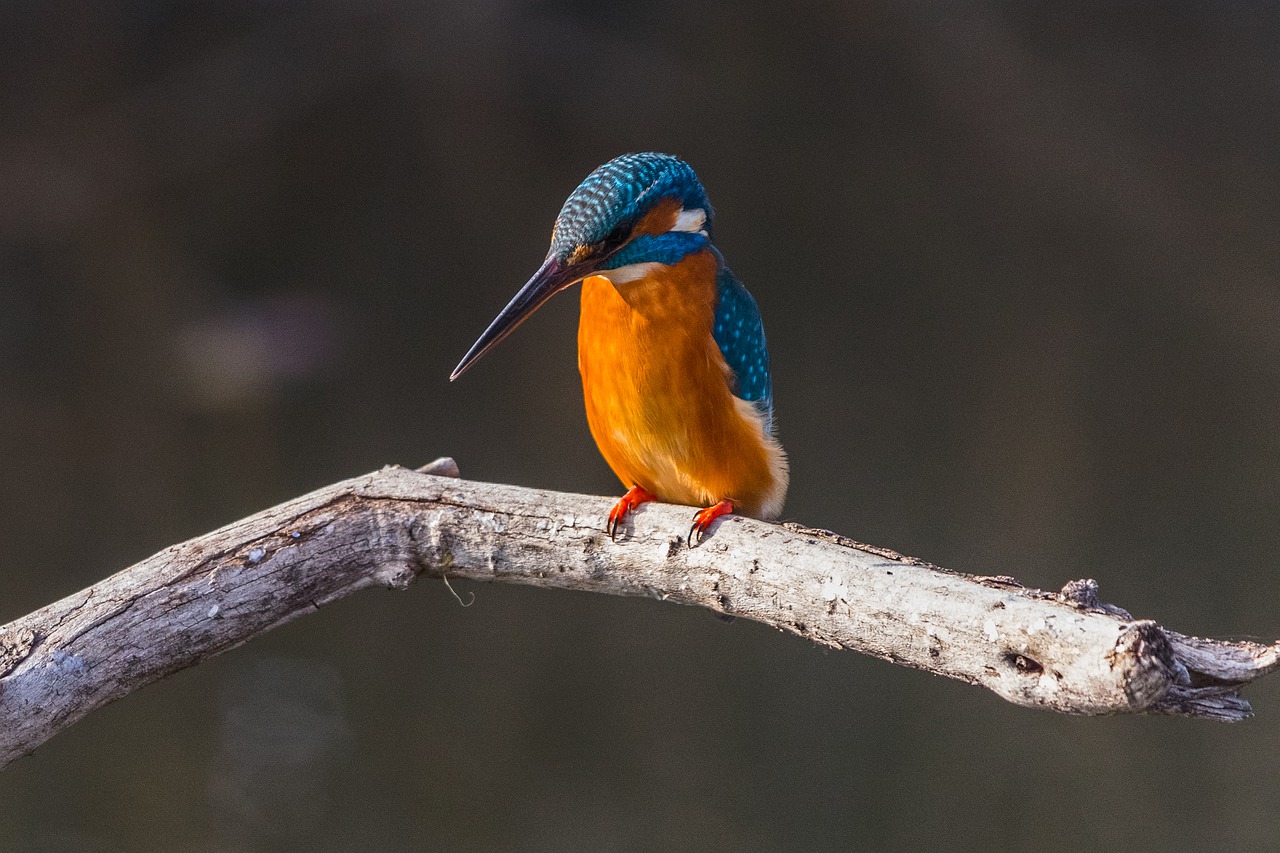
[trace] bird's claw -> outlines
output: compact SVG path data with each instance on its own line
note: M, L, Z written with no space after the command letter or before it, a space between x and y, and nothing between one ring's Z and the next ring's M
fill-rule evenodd
M687 545L690 549L702 541L706 531L717 518L732 513L734 508L732 500L725 499L712 506L698 511L695 515L687 539Z
M606 531L612 541L616 541L616 535L628 513L643 503L656 500L656 496L639 486L633 486L614 506L610 511L606 527Z

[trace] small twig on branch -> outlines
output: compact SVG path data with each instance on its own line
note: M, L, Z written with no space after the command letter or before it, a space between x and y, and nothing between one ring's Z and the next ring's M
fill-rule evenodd
M603 531L612 501L601 498L458 480L453 460L440 460L419 472L393 467L330 486L168 549L85 590L0 628L0 767L10 763L96 708L360 589L375 586L403 589L419 576L504 582L657 598L763 622L831 647L849 649L986 687L1012 703L1072 714L1158 713L1232 721L1252 713L1239 689L1280 665L1280 646L1185 637L1099 601L1094 581L1074 581L1057 594L1024 588L1011 578L964 575L824 531L729 517L697 548L684 547L688 508L647 504L630 518L615 544Z

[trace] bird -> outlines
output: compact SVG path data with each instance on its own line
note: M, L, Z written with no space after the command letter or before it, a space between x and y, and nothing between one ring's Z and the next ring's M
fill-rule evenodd
M789 480L788 460L775 434L772 383L766 339L757 302L731 271L713 241L713 209L693 168L673 155L650 152L620 155L597 168L567 197L554 223L550 248L540 267L497 316L450 374L453 381L559 291L582 282L578 356L588 426L601 454L627 490L610 511L605 530L613 540L629 514L648 501L700 506L686 538L689 548L702 541L713 521L731 512L771 521L780 515Z

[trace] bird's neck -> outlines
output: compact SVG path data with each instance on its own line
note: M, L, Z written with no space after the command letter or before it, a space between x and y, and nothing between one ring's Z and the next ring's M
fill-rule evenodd
M708 248L690 254L673 264L639 263L597 276L598 284L589 287L584 281L584 310L589 300L601 303L598 307L609 311L633 314L632 321L643 319L652 322L677 319L709 321L714 308L717 277L721 263L718 254Z

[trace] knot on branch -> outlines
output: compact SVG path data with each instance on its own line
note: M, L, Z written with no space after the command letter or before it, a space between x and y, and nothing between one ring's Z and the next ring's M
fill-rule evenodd
M0 679L9 674L30 655L35 642L35 633L30 628L22 627L15 629L10 629L0 633Z
M1079 579L1068 582L1057 595L1058 600L1082 610L1106 613L1129 621L1133 618L1129 612L1117 606L1101 602L1098 597L1099 586L1096 580L1090 579Z
M1112 665L1122 668L1124 689L1131 706L1138 710L1150 708L1163 699L1173 685L1178 681L1180 672L1186 672L1176 661L1173 646L1163 630L1154 621L1142 620L1129 625L1118 638L1112 658Z

